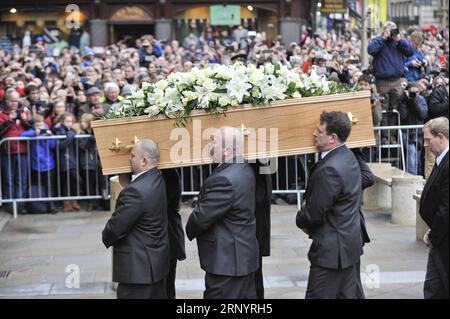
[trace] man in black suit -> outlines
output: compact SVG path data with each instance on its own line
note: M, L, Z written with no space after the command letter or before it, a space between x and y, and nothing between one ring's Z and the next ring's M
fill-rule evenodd
M311 264L306 295L306 299L329 298L362 298L358 284L360 280L359 268L360 258L363 252L363 237L361 231L361 220L360 209L362 193L361 171L356 157L344 144L350 134L351 128L351 123L347 115L341 112L323 112L314 133L315 143L321 154L321 159L311 168L309 182L305 196L305 201L297 215L296 222L298 227L305 231L313 240L308 256Z
M375 181L375 177L373 173L367 164L364 159L364 155L360 149L352 149L352 153L353 152L358 162L360 168L361 176L361 184L363 192L367 188L372 186ZM363 214L362 209L363 202L361 201L360 211L361 223L361 229L362 241L363 247L367 243L371 242L366 226L365 222L365 218ZM357 284L358 290L356 299L365 299L365 296L360 276L358 276L358 280ZM358 263L356 272L360 275L360 263Z
M260 266L255 274L255 282L257 298L260 299L264 299L264 291L262 267L262 257L270 256L271 219L271 207L272 187L271 168L268 163L264 163L258 160L252 165L255 175L255 207L256 229L256 236L259 248L259 262Z
M159 148L152 140L141 140L135 144L131 152L130 161L133 174L131 183L122 190L118 198L115 211L103 230L102 237L104 245L108 248L113 245L113 281L118 282L117 299L167 299L165 279L169 271L170 261L170 250L167 226L166 187L161 172L156 168L159 161Z
M214 133L209 143L210 156L215 162L220 164L205 182L201 189L197 205L189 217L186 227L186 233L190 241L196 237L201 267L206 273L204 299L256 299L255 280L254 272L259 268L259 253L256 235L255 208L255 175L250 165L244 162L242 155L244 142L242 133L238 129L230 127L222 127Z
M436 161L432 171L426 182L421 196L420 205L420 215L430 229L424 237L424 241L430 249L428 259L426 276L424 286L424 295L425 299L438 299L449 298L449 191L449 122L446 117L439 117L429 121L425 124L423 129L424 135L424 146L432 153L436 156Z
M170 270L166 280L166 287L168 299L176 299L175 283L177 262L186 259L185 248L185 237L181 217L179 213L181 196L182 191L180 177L176 168L172 169L165 169L161 171L166 185L167 210L168 224L168 229L170 245Z

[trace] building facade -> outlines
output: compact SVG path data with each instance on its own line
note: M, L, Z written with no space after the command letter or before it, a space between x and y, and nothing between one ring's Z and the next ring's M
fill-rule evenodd
M125 35L138 36L145 34L151 34L160 39L179 39L191 32L202 32L209 26L227 31L234 25L240 24L250 30L256 30L265 32L268 38L275 38L279 33L283 38L284 43L299 42L302 25L310 25L313 17L311 13L316 4L317 0L256 0L252 1L230 0L226 1L198 0L77 0L75 6L71 5L65 0L2 0L0 4L0 36L6 36L20 38L28 30L34 35L42 33L44 28L50 27L59 29L63 33L69 34L73 28L74 24L78 23L81 29L89 31L92 46L103 46L118 40ZM223 8L212 8L213 5L223 6Z
M388 15L389 19L397 23L400 28L406 28L409 26L416 25L420 26L431 25L448 27L448 0L390 0L388 6Z

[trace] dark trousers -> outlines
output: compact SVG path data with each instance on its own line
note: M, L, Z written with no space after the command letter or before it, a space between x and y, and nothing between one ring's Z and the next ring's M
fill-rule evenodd
M204 292L204 299L256 299L255 277L254 273L244 276L236 277L216 275L208 273L206 273L205 278L205 283L206 289Z
M176 299L176 293L175 284L176 274L177 260L176 258L170 260L170 269L168 274L166 278L166 287L167 295L168 299Z
M28 170L27 155L15 155L3 155L1 162L2 176L2 180L4 180L4 197L9 199L14 198L24 198L28 196Z
M76 196L80 194L81 190L80 184L82 180L80 178L77 173L76 169L71 169L66 171L62 171L61 170L59 183L61 188L61 193L60 195L64 197L72 196Z
M81 178L83 181L83 194L86 195L98 195L100 194L99 190L99 186L100 182L98 174L96 170L82 170L81 173Z
M401 99L403 95L403 89L400 82L400 79L385 79L377 78L376 83L377 93L385 98L385 103L382 104L383 110L388 109L397 109Z
M1 175L3 186L2 190L3 198L8 199L23 198L28 197L28 170L27 155L2 155L1 162L2 177ZM19 210L23 207L23 203L19 203ZM5 206L12 210L11 206L13 205L9 204Z
M310 270L307 289L305 297L307 299L364 299L364 295L361 295L362 286L361 283L359 270L360 268L359 263L345 269L330 269L324 268L314 265L310 265Z
M431 248L429 252L427 266L426 276L424 284L424 299L449 299L449 280L443 263L440 255L437 250Z
M264 299L264 287L263 282L262 263L262 257L260 256L259 264L260 266L256 272L255 273L255 283L257 299Z
M165 279L158 282L151 284L127 284L119 283L117 290L117 299L167 299L167 295L165 287Z
M33 170L31 172L31 184L39 186L43 193L50 197L54 196L55 192L55 176L53 168L52 170L42 172ZM43 197L42 195L38 197Z

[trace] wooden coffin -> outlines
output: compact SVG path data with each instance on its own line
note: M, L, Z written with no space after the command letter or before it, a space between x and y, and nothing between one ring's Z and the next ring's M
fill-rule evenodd
M191 117L184 128L175 128L174 120L161 116L151 118L144 116L122 119L97 120L92 123L104 175L116 174L130 172L129 153L135 140L149 138L153 140L159 145L161 156L159 169L205 164L212 162L206 151L208 141L215 128L226 125L241 128L246 135L245 150L244 155L246 159L265 158L312 153L317 151L314 145L313 132L322 111L341 111L347 113L351 112L353 121L352 131L347 143L347 147L359 147L375 145L370 98L370 91L277 101L267 106L254 106L248 105L229 109L226 115L214 115L206 113L202 110L193 111Z

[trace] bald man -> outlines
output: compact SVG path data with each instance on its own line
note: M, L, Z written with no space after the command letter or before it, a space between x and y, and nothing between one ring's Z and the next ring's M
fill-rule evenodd
M255 177L252 167L244 161L242 156L244 140L240 130L230 127L222 127L214 133L208 145L211 158L219 165L213 173L205 182L200 192L197 206L189 217L186 227L186 233L190 241L196 238L201 267L206 273L204 299L256 299L255 273L259 266L259 253L256 235L255 208Z
M167 299L165 279L170 269L170 257L167 214L166 187L163 177L157 166L160 156L158 147L152 140L141 140L134 145L129 159L133 174L131 182L121 192L118 198L115 211L103 230L103 243L108 248L113 245L113 281L118 282L117 299Z

